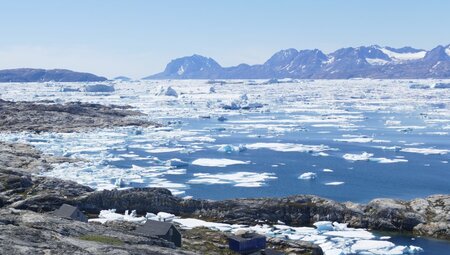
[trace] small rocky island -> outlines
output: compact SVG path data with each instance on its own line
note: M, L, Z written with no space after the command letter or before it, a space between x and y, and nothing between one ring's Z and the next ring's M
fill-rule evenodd
M159 238L139 235L135 232L136 224L126 223L115 223L101 224L80 222L58 217L52 213L63 204L75 206L88 216L94 217L102 210L114 208L119 212L131 209L136 210L138 214L165 212L185 217L189 217L218 222L251 225L262 223L275 224L280 221L293 226L310 226L315 222L323 220L349 223L349 227L358 227L376 230L405 231L420 235L450 240L450 195L434 195L430 197L405 201L390 199L376 199L366 204L342 203L311 195L300 195L280 198L239 199L219 201L192 199L183 199L172 195L170 191L162 188L143 188L123 190L111 190L97 191L74 182L36 175L52 168L52 163L69 162L75 159L45 155L31 146L25 144L0 142L0 254L192 254L208 252L210 254L232 254L226 247L224 233L203 228L183 230L183 246L179 249L172 243ZM115 126L149 126L158 124L147 121L141 114L126 107L79 103L57 104L52 102L38 103L0 101L0 130L4 132L32 131L77 132L92 128L105 128ZM282 240L268 239L269 245L287 253L304 254L322 254L320 247L302 242L287 242Z

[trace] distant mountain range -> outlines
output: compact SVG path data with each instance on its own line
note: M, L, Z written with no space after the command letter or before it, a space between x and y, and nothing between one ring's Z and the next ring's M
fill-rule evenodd
M42 69L22 68L14 69L0 70L0 82L47 82L51 81L60 82L85 82L87 81L92 82L103 81L108 80L104 77L97 76L89 73L76 72L68 70L62 69L56 69L48 70Z
M213 59L198 55L184 57L173 60L168 64L163 72L143 78L146 79L255 79L278 78L319 79L377 78L450 78L450 46L438 46L428 51L409 47L397 48L374 46L368 46L343 48L327 55L318 49L310 50L300 50L292 49L282 50L276 53L263 64L254 65L242 64L231 67L223 67Z

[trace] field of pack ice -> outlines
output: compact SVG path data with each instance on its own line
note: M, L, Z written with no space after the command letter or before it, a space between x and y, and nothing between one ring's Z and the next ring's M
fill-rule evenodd
M48 100L59 103L78 101L105 104L129 105L146 114L148 119L165 124L159 128L119 128L81 133L2 133L1 140L31 143L46 153L84 159L76 163L56 164L53 171L41 174L77 181L98 189L141 187L166 187L177 195L217 199L233 197L278 196L303 193L320 195L340 200L366 201L375 197L393 197L408 198L437 193L448 193L450 138L450 90L443 85L446 81L424 80L365 80L276 81L250 80L211 81L201 80L114 82L110 83L114 90L82 84L72 83L46 83L0 84L0 99L18 101L39 101Z
M163 127L142 128L134 127L94 130L83 133L43 133L9 132L0 134L0 140L32 144L47 154L83 159L74 163L55 164L53 170L41 174L75 181L99 189L143 187L166 187L178 196L217 199L241 197L284 196L294 194L314 194L343 201L347 200L365 202L376 197L413 198L438 193L449 193L450 168L448 164L450 149L450 89L446 88L446 81L426 80L388 80L248 81L219 81L193 80L189 81L158 81L112 82L107 87L81 83L46 83L0 84L0 99L16 101L42 101L46 103L60 103L78 101L104 104L129 105L146 114L146 119L162 123ZM412 246L397 246L370 233L328 224L328 230L295 228L280 225L277 229L260 226L258 230L270 235L281 234L318 243L330 254L404 254L421 250ZM194 221L178 219L187 226ZM199 225L210 226L212 223L203 222Z

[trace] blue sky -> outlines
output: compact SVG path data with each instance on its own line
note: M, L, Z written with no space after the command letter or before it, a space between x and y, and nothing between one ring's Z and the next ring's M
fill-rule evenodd
M318 48L328 53L341 47L379 44L399 47L408 45L419 48L429 49L439 44L445 45L450 44L450 35L448 31L450 23L450 1L444 0L376 0L275 0L189 0L124 0L120 1L112 0L0 0L0 69L21 67L66 68L81 71L87 71L111 77L122 75L138 78L161 71L171 59L196 53L214 58L223 66L235 65L244 62L251 64L262 63L276 51L287 48L307 49Z

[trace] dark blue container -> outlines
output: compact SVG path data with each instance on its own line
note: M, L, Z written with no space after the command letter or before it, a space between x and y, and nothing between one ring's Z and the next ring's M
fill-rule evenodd
M234 251L242 254L246 254L254 252L265 248L266 246L266 237L264 236L253 233L246 233L246 234L238 236L232 236L228 238L229 244L229 248Z

